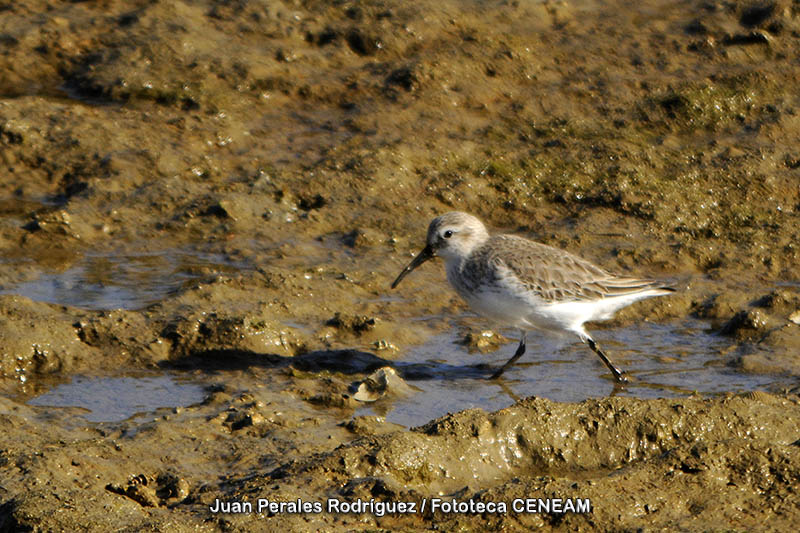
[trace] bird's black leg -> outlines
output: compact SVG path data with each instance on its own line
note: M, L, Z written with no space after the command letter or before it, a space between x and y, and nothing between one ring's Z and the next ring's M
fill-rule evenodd
M587 335L583 340L587 343L590 348L597 354L611 371L616 381L622 383L628 381L628 378L616 367L599 347L593 339Z
M524 354L526 346L525 344L526 340L526 334L523 332L521 336L520 342L516 351L514 355L500 368L496 372L490 376L490 379L496 379L500 377L508 367L512 365Z

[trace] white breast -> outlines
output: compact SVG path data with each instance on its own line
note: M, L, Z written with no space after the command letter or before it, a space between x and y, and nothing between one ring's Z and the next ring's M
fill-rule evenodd
M616 311L636 301L663 293L658 289L642 291L638 293L587 301L548 302L526 288L513 277L506 277L501 285L487 283L479 285L475 290L470 290L469 285L463 281L459 262L453 261L447 264L447 276L450 283L475 312L505 326L526 330L533 329L559 337L570 332L584 335L583 324L588 321L606 320L612 317Z

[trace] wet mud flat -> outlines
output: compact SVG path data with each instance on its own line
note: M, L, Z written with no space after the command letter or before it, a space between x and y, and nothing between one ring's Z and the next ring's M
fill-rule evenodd
M86 3L31 0L0 5L0 531L176 531L529 530L795 530L800 516L800 421L797 390L800 366L800 97L793 88L800 73L800 13L793 2L365 2L159 1ZM434 263L418 270L395 292L388 285L422 243L429 218L448 210L469 211L500 231L513 232L577 253L612 271L667 279L681 289L672 297L639 303L591 330L637 381L617 391L599 363L576 346L537 345L499 384L486 384L488 369L511 356L514 333L469 315ZM416 504L413 512L330 510L331 501ZM590 512L521 509L513 502L590 501Z

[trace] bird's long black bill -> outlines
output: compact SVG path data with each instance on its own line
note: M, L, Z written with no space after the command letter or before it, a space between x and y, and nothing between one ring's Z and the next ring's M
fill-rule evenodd
M391 286L393 290L402 280L408 274L426 261L434 257L433 249L427 244L424 249L407 265L394 281Z

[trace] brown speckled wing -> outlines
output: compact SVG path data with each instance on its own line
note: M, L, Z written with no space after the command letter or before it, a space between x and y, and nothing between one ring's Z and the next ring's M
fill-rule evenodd
M565 251L512 235L500 235L491 238L471 255L465 270L468 285L480 279L499 286L520 286L545 300L553 302L590 300L636 293L644 290L663 287L653 280L618 277L587 261ZM516 279L502 279L510 274Z

